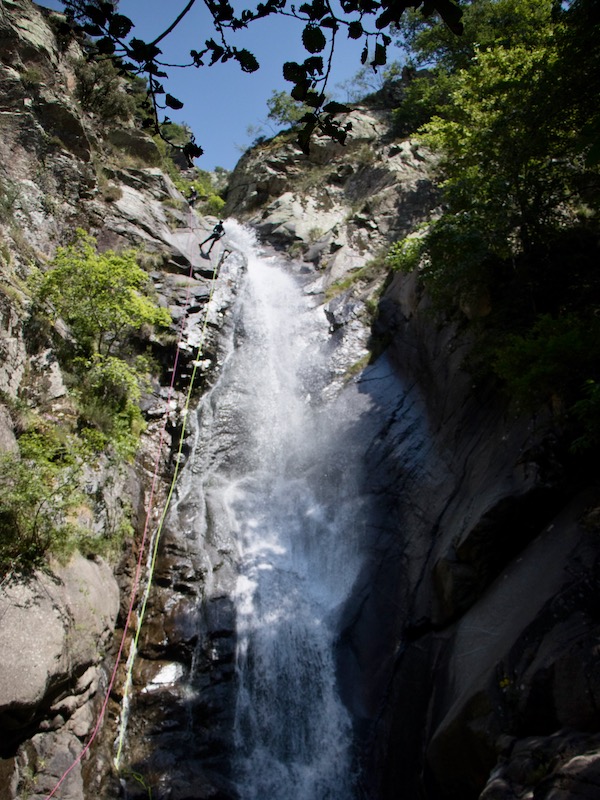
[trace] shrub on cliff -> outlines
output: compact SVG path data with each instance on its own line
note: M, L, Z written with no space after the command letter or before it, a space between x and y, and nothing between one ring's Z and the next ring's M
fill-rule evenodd
M600 186L597 146L598 113L589 102L590 88L600 86L600 46L593 32L598 19L597 7L588 0L577 0L566 10L554 8L550 0L483 0L465 12L465 41L447 38L441 28L421 28L413 40L423 48L422 57L438 59L438 71L445 76L446 98L436 98L431 118L419 131L419 138L437 154L439 175L444 194L443 211L417 241L410 239L393 246L388 260L392 267L405 270L416 268L435 302L448 313L476 309L481 342L479 362L502 379L512 398L523 408L548 403L582 447L597 442L598 412L597 393L589 389L600 381L597 314L600 307L600 279L596 265L600 232L597 216ZM480 13L474 33L469 26L470 13Z
M83 230L78 230L75 241L67 247L59 248L49 270L39 278L36 295L54 320L61 319L66 323L74 339L72 348L63 348L63 367L72 374L73 392L79 406L82 429L94 428L101 436L92 437L97 447L112 446L121 457L133 457L144 422L137 404L149 365L145 359L131 356L129 344L131 335L145 328L169 326L170 316L166 309L158 307L149 295L150 287L147 273L137 264L135 251L97 253L95 239Z
M74 242L66 247L59 248L49 270L42 277L37 292L38 299L47 305L53 318L62 318L70 328L79 349L88 356L96 352L109 357L128 335L146 325L167 327L171 320L166 310L157 306L149 297L150 285L147 273L137 264L135 251L129 250L118 253L110 250L103 253L97 253L94 237L79 228Z
M147 385L148 364L144 356L128 362L120 358L96 354L90 359L83 359L77 362L78 383L73 391L78 401L81 435L97 451L111 446L118 456L130 461L136 453L139 437L146 426L139 405L142 389Z
M73 63L77 82L75 94L84 109L97 115L103 120L108 121L120 120L125 121L130 120L136 110L136 103L133 97L126 92L124 83L112 61L106 60L89 61L85 59L79 59Z
M67 441L61 441L52 428L20 436L19 442L20 454L0 454L0 480L3 488L0 500L0 574L4 575L9 571L24 571L40 565L48 551L66 554L72 550L82 529L75 522L77 508L83 504L83 496L78 487L78 473L80 469Z
M93 506L98 497L92 497L84 491L85 481L89 479L89 465L94 461L94 455L86 438L66 429L38 419L18 438L19 453L0 453L0 480L2 487L0 498L0 578L9 573L20 573L43 567L49 555L65 561L76 549L87 555L94 554L108 556L119 552L124 537L131 533L131 526L127 518L129 511L126 507L115 508L100 534L92 530Z

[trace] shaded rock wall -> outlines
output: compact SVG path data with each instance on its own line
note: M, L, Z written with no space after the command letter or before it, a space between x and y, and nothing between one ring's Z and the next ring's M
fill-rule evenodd
M164 502L181 433L181 410L199 343L199 321L203 319L216 261L199 260L198 244L214 224L191 211L169 177L158 168L160 157L155 143L130 120L107 121L83 108L77 98L74 62L84 56L78 40L58 32L57 15L26 0L8 0L0 5L0 342L0 451L16 453L22 414L35 414L41 421L73 423L77 415L55 352L69 333L60 322L50 334L31 325L31 300L27 282L34 267L44 272L59 246L70 243L78 226L90 231L97 239L100 250L138 247L160 302L174 318L170 336L161 342L139 331L139 350L151 349L159 368L142 403L148 427L135 465L119 464L101 458L84 466L85 520L91 535L102 536L124 513L142 530L157 471L152 524ZM113 632L125 619L138 547L130 541L122 565L80 558L23 581L11 575L0 586L0 687L0 793L3 798L46 796L75 761L96 724L113 661ZM95 797L112 758L109 743L88 765L74 767L60 790L63 800ZM231 290L224 286L220 290L198 374L199 384L205 384L218 356L213 335L231 299ZM119 706L110 701L105 726L109 727ZM179 368L173 390L169 388L176 351Z
M550 797L560 781L554 778L573 755L572 744L577 740L580 754L594 752L600 720L595 699L598 690L595 648L598 632L598 544L592 523L600 499L593 474L577 473L576 465L560 451L555 434L543 421L514 418L492 386L476 386L461 364L470 343L450 325L436 326L427 312L427 300L416 292L413 280L396 276L382 300L379 324L392 334L388 357L411 388L406 397L390 398L390 428L373 449L373 473L384 508L384 535L377 538L377 558L347 609L348 624L339 655L342 680L347 663L356 664L365 699L347 695L360 720L369 797L395 797L399 786L406 792L436 798L498 797L516 797L524 785L536 789L536 797ZM406 438L397 434L403 409L420 401L428 429L419 447L407 452ZM545 759L537 771L517 766L525 747L543 749ZM592 781L597 781L593 768L584 760Z
M545 410L530 418L516 416L496 386L478 382L462 366L473 342L461 327L435 316L415 276L385 276L385 268L364 269L381 248L437 212L431 159L409 142L393 141L386 125L386 110L360 109L356 137L345 151L333 144L306 158L283 136L246 153L232 177L229 206L257 226L267 240L317 268L315 287L334 295L325 306L331 324L333 362L339 365L337 392L366 346L385 353L383 367L394 370L408 390L382 394L382 383L370 369L352 379L368 393L387 419L370 447L365 490L378 496L380 513L374 521L370 557L347 606L345 629L339 643L339 680L345 700L355 717L364 796L380 800L394 797L514 799L535 791L536 799L600 796L597 744L600 727L596 642L598 635L598 510L600 503L597 469L565 452ZM369 336L370 308L380 295L378 314ZM320 221L328 229L319 236L309 230Z
M304 269L315 274L306 291L323 300L331 324L332 395L354 375L351 391L365 391L383 412L365 464L365 489L379 499L367 564L347 605L338 656L340 688L355 720L365 796L385 800L396 796L498 800L535 795L536 800L599 797L598 763L598 513L597 473L584 471L562 449L542 412L534 419L514 418L494 386L477 384L461 367L471 343L458 328L434 317L414 278L388 277L379 256L387 245L436 213L437 195L429 156L412 142L392 140L387 110L361 108L355 118L355 136L347 149L320 140L307 160L286 136L247 153L232 178L227 211L251 222L270 243L302 259ZM7 403L0 406L0 441L4 450L15 450L14 422L9 401L22 398L41 414L66 413L69 403L59 367L49 347L26 338L29 299L23 285L32 262L43 269L79 223L92 231L103 248L135 245L145 250L157 291L183 333L181 352L188 368L195 356L199 323L208 297L208 282L197 268L197 244L212 224L189 212L171 181L157 168L152 144L131 126L111 133L111 147L144 155L134 165L105 146L105 126L76 103L71 58L80 56L77 44L57 39L49 15L24 0L5 0L0 9L0 190L1 194L0 385ZM13 638L0 662L4 692L3 726L10 734L0 769L9 796L45 794L80 751L90 729L104 646L116 615L114 578L103 563L78 561L51 579L41 576L28 588L13 584L1 588ZM195 552L167 534L137 680L139 687L160 687L161 668L177 660L187 669L200 652L199 682L226 683L231 677L231 616L225 589L228 566L201 621L182 611L189 597L200 598L219 553ZM169 393L158 378L143 405L149 424L136 469L112 482L143 518L157 458L161 479L170 475L169 455L158 448ZM103 783L111 761L108 739L97 754L101 767L72 771L64 798L115 796L119 786ZM219 760L219 708L197 707L196 731L208 756ZM208 360L218 367L217 331L224 323L236 289L222 284L207 348ZM194 761L177 792L218 797L203 769ZM165 752L190 709L182 698L160 732ZM19 683L35 665L28 648L18 645L24 629L36 632L26 646L41 645L40 630L48 639L29 682ZM401 384L379 380L390 369L408 390L382 389ZM385 354L363 373L368 348ZM118 577L124 588L131 578L132 564L126 563ZM165 367L173 355L151 342ZM77 587L82 575L91 592L90 602ZM166 493L161 481L157 508Z

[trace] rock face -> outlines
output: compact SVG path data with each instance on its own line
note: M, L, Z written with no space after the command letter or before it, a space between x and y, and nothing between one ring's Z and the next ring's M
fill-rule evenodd
M2 754L5 768L11 760L9 755L23 739L29 739L26 745L18 749L10 782L11 792L30 791L32 796L44 796L52 790L93 729L99 709L100 665L111 640L119 608L119 588L110 568L102 560L92 561L77 556L66 567L56 566L50 575L38 572L33 581L8 583L0 598L0 612L2 616L2 653L0 657L0 722L3 732ZM66 781L63 797L75 799L82 796L81 772L76 770Z
M419 298L411 279L396 277L381 301L379 325L392 334L388 357L411 388L406 396L385 399L390 408L388 430L372 451L371 478L381 499L383 535L378 538L376 560L347 609L347 626L340 648L340 674L348 702L361 723L367 781L375 797L392 798L400 785L406 793L436 798L515 798L535 789L535 797L576 796L587 778L562 779L567 766L576 772L573 747L593 776L587 755L596 751L599 720L595 699L598 689L594 642L597 637L598 546L592 533L599 500L596 488L568 469L551 431L529 419L514 420L490 388L476 386L460 366L468 343L449 325L439 329L428 320L426 298ZM424 431L417 442L403 422L406 411L418 403L423 410ZM538 761L531 750L545 754Z
M160 373L142 401L148 426L136 465L115 465L102 458L84 465L85 522L91 535L102 536L117 520L129 515L133 524L142 529L155 481L155 509L165 498L182 435L181 412L199 346L199 335L222 247L214 248L212 260L200 259L198 245L215 223L193 213L168 176L159 169L160 155L153 140L129 122L107 121L82 107L78 98L75 65L85 55L76 38L64 36L58 26L59 16L26 0L8 0L0 6L0 396L0 453L16 453L22 414L36 414L43 424L73 418L74 411L56 355L56 345L69 334L59 324L51 337L31 325L31 302L27 284L33 265L44 272L59 246L70 242L79 226L95 235L100 250L138 247L161 304L170 310L173 321L170 340L163 344L140 332L141 347L150 349L166 382L161 386ZM86 766L77 761L96 725L114 661L115 627L125 619L137 553L129 552L121 566L80 557L24 580L9 575L0 586L0 729L0 794L3 798L46 797L68 770L59 795L65 800L95 797L112 758L109 744ZM213 336L231 300L233 288L223 285L215 293L214 318L208 327L196 380L203 385L219 354ZM177 353L178 372L171 388L169 371ZM107 728L116 714L111 700L107 707Z
M236 580L235 543L224 529L222 539L208 534L198 536L198 519L211 514L199 492L197 470L193 464L192 469L180 474L172 508L166 519L157 556L153 583L132 676L127 732L124 742L120 783L131 800L147 797L147 789L137 781L136 775L149 776L153 796L183 800L187 797L227 800L235 796L227 778L235 703L232 689L235 679L235 616L232 597ZM235 298L246 264L242 255L236 251L223 264L213 297L215 313L208 321L221 331L220 343L228 346L216 349L216 361L221 365L233 334L227 312ZM205 440L205 448L218 447L205 430L199 431L195 414L190 413L188 423L191 441ZM119 787L113 777L98 796L109 800L118 794Z
M408 142L394 142L386 128L386 111L363 108L358 115L358 135L343 153L337 145L319 146L307 159L283 136L246 153L232 177L229 206L254 224L267 240L314 265L320 273L314 291L328 287L332 345L342 373L369 347L386 350L385 360L409 390L387 389L369 368L354 379L388 418L371 447L364 490L380 498L373 555L348 603L338 656L340 688L355 719L365 796L386 800L400 794L436 800L597 797L597 754L600 725L596 644L598 635L598 475L561 450L560 437L542 411L536 418L516 418L493 385L479 385L462 366L471 342L455 325L436 319L414 276L393 276L378 302L378 315L368 340L368 309L379 293L386 272L366 266L379 247L401 236L435 212L436 190L429 177L431 161ZM356 245L359 234L368 245L361 253ZM361 211L349 205L360 198Z
M390 110L359 108L351 114L352 134L345 148L324 138L316 138L307 157L295 144L292 133L281 135L265 145L255 147L244 155L232 174L228 194L226 212L248 221L271 243L323 271L327 287L373 259L391 242L405 235L435 212L436 190L431 178L431 157L414 142L390 140Z
M354 135L347 149L320 139L306 158L285 134L246 153L231 179L227 212L251 223L266 241L297 259L307 279L305 291L324 306L330 326L331 378L325 397L361 392L377 409L382 423L372 434L361 488L376 506L367 562L344 609L337 656L340 692L354 719L362 796L382 800L404 796L435 800L564 800L600 797L599 555L600 505L596 472L586 470L560 448L560 439L542 412L535 418L514 418L493 385L478 385L462 366L471 344L458 327L435 317L414 276L388 276L382 254L388 245L437 213L431 157L413 142L393 140L386 108L362 106L353 116ZM69 410L65 382L51 348L27 333L28 299L24 286L32 262L43 268L79 224L93 231L102 249L135 246L143 249L160 302L171 311L183 368L172 390L158 382L142 401L149 428L135 469L116 476L107 465L89 469L91 492L100 496L106 513L128 498L143 524L154 475L159 475L151 520L159 518L174 465L190 448L187 440L181 452L183 390L194 367L204 389L225 355L220 343L244 266L240 261L221 270L200 362L198 350L212 275L221 259L199 262L197 246L213 225L189 210L169 178L160 171L154 144L132 126L105 125L77 103L72 59L82 56L77 43L57 36L52 17L25 0L5 0L0 7L0 274L0 449L16 452L16 400L51 418ZM123 622L136 552L116 574L102 561L79 558L27 583L8 581L0 587L0 725L3 731L0 772L3 797L45 797L69 769L60 797L64 800L120 796L121 786L111 769L112 736L97 742L91 762L73 767L95 725L112 660L105 658L119 611ZM200 544L185 537L186 522L200 512L190 501L165 531L134 677L131 763L167 774L191 735L196 744L162 797L231 798L223 761L227 756L235 627L230 596L235 570L234 548L226 539ZM149 796L136 771L126 780L129 800ZM116 720L124 675L120 674L108 708L109 728ZM175 353L150 341L155 356L166 371ZM194 673L194 697L179 692L177 678ZM151 737L143 736L134 719L146 718ZM91 527L100 531L106 519L97 513ZM159 448L164 432L171 449Z

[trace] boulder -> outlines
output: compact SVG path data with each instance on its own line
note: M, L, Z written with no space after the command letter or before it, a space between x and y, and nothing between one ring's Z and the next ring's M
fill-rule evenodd
M25 733L49 723L58 716L67 719L80 707L91 682L78 680L92 667L97 667L111 638L119 607L119 590L110 568L100 559L90 560L77 555L66 566L56 565L52 573L36 573L34 580L11 579L3 584L0 599L3 647L0 652L0 721L6 737L2 746L6 748L22 739Z

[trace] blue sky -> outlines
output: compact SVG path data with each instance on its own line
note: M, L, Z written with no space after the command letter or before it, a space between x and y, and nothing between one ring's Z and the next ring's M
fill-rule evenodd
M302 24L292 19L279 17L255 21L245 30L232 35L231 43L239 48L245 47L255 54L261 66L258 72L251 74L243 73L236 61L210 67L182 69L168 68L169 79L164 81L165 89L184 103L182 111L169 111L170 118L178 122L186 122L194 132L198 144L204 148L204 155L195 162L201 169L212 170L216 166L232 169L246 147L251 143L253 136L248 134L248 127L263 124L268 112L266 102L273 90L288 89L292 86L283 79L282 66L285 61L303 61L307 55L302 47L300 39ZM189 59L189 50L203 50L205 40L214 36L204 3L198 2L175 31L161 43L164 61L177 64ZM149 41L159 35L185 6L185 0L167 3L163 0L120 0L119 11L132 19L136 27L133 35ZM335 63L330 89L352 78L360 67L361 41L352 41L339 34L336 44ZM40 4L61 10L63 5L57 0L40 0ZM346 100L343 90L337 90L337 99ZM265 135L275 133L265 125ZM389 61L399 56L390 51Z

